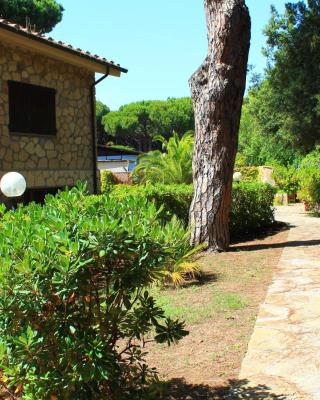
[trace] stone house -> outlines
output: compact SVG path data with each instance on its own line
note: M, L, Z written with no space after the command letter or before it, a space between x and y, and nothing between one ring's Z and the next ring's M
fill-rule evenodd
M13 171L20 172L27 180L27 191L24 200L40 200L46 192L54 192L59 188L73 185L79 180L88 182L89 189L93 192L97 192L97 163L95 121L95 86L108 76L119 77L127 71L119 65L100 57L54 40L36 32L0 19L0 178L7 172ZM99 80L95 81L95 73L104 74Z

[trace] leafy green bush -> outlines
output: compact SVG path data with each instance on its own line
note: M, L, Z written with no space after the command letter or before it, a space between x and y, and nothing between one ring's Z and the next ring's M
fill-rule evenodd
M258 181L259 175L259 168L254 166L236 166L235 168L235 172L240 172L242 176L241 180L244 181Z
M183 322L166 319L163 311L145 289L162 276L166 266L176 259L179 249L185 245L185 231L176 219L164 225L160 223L156 206L144 199L128 197L120 202L108 196L85 196L83 190L73 189L47 198L44 206L33 204L4 214L0 222L1 233L0 240L0 360L1 380L15 396L25 400L76 399L143 399L144 387L155 378L155 372L146 366L139 344L144 335L153 333L157 342L171 344L187 334Z
M189 210L193 195L193 189L192 185L180 184L165 185L161 184L152 185L150 184L145 186L139 185L132 186L124 185L118 185L114 186L112 191L111 196L121 200L125 199L128 196L132 196L136 198L145 199L154 202L157 208L163 207L159 215L162 220L168 221L175 215L187 225L188 223Z
M271 185L254 182L241 182L233 185L233 193L232 206L230 214L230 232L233 240L238 239L243 235L255 232L264 227L271 226L274 222L274 210L273 205L275 190Z
M233 189L233 199L230 217L230 228L232 239L236 239L243 235L257 230L262 227L271 225L274 221L274 215L273 202L275 193L275 189L266 184L255 182L242 182L240 183L235 183ZM163 207L159 214L160 218L167 222L174 214L187 225L189 212L193 194L193 187L190 185L157 185L135 186L126 186L120 185L114 187L111 196L116 198L121 201L130 196L142 198L155 202L157 207Z
M118 183L119 183L115 175L109 170L101 170L100 173L101 193L106 193L110 192L112 186Z
M307 155L302 161L299 167L298 174L301 189L299 193L299 199L303 201L308 204L312 208L316 208L320 203L320 148Z
M236 157L235 164L236 168L248 166L248 162L246 156L238 151Z
M290 194L288 195L296 194L300 188L298 175L297 170L293 165L287 167L280 165L275 165L273 168L273 177L276 183L276 187L280 192Z

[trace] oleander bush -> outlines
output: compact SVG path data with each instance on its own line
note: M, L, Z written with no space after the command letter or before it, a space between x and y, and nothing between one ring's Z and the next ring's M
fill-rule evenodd
M271 185L255 182L244 182L233 184L233 196L232 207L230 215L230 229L232 240L239 239L242 235L253 233L264 227L271 226L274 222L274 209L273 205L275 190ZM158 185L134 186L115 185L111 193L111 197L116 197L120 202L128 197L140 198L144 198L155 203L157 207L163 207L162 211L159 213L159 217L167 222L174 214L187 226L190 205L192 200L193 193L193 189L192 185Z
M28 400L143 399L145 388L156 379L156 373L145 364L143 352L139 345L145 334L153 335L157 342L170 344L177 341L187 334L181 321L168 319L148 291L148 287L162 278L168 266L175 262L182 248L186 249L186 231L176 219L164 224L159 220L159 212L155 205L145 199L129 197L121 201L107 196L86 196L85 191L80 188L59 193L56 197L48 196L44 205L31 204L5 213L0 221L0 382L4 392L14 393L14 398Z

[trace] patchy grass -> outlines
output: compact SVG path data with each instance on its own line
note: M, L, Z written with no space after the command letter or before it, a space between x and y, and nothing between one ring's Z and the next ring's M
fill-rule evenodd
M189 285L179 289L153 290L157 300L164 308L169 317L185 319L190 335L177 344L169 348L153 343L147 343L146 348L148 352L147 361L149 365L157 367L161 378L169 384L171 397L158 396L159 399L169 398L173 400L187 399L192 400L224 398L220 393L224 393L229 381L237 379L241 363L246 351L248 342L252 332L260 303L263 302L274 269L278 263L282 250L287 238L287 231L274 232L264 239L233 245L230 252L219 254L204 254L199 261L204 272L201 282L193 282Z
M154 293L159 305L165 310L167 317L184 319L187 324L198 324L203 322L217 313L225 313L231 310L239 310L245 308L248 303L244 296L243 296L238 293L233 293L219 289L216 284L208 284L206 288L206 298L200 303L198 302L199 294L202 295L203 288L196 286L192 286L189 288L178 289L170 291L158 291Z

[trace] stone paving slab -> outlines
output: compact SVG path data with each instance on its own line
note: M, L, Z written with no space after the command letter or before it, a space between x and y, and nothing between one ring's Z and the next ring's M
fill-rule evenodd
M265 387L270 395L265 394L263 398L252 394L236 397L236 392L232 398L305 400L314 399L320 400L320 218L314 218L304 213L302 205L297 205L286 207L279 207L277 211L277 219L289 223L291 227L282 255L264 303L260 309L253 334L250 340L247 353L242 365L239 379L245 382L244 386L252 388Z

